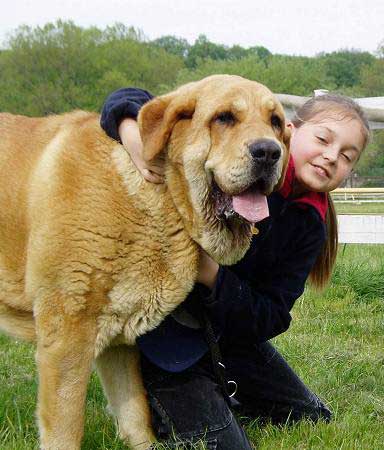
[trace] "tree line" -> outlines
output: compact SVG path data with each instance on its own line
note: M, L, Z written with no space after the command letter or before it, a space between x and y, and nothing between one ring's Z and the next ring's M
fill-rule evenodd
M181 84L215 73L236 74L264 83L274 92L310 96L315 88L326 89L355 97L384 96L384 41L379 45L376 54L355 50L340 50L330 53L323 53L310 57L273 54L261 44L245 48L238 45L230 46L212 42L204 35L199 36L193 44L177 36L165 36L151 41L139 30L119 24L102 29L96 27L82 28L70 21L58 21L41 27L22 26L15 30L3 44L0 53L0 110L29 115L43 115L63 112L75 109L99 110L108 94L114 90L126 86L138 86L157 94L166 92ZM373 162L377 163L379 149L384 150L384 136L379 132L371 145L370 157L365 157L360 168L361 173L371 173ZM375 172L384 174L384 158L381 158L380 170Z

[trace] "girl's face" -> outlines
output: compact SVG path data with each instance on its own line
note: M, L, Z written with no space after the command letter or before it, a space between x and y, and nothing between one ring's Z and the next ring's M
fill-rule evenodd
M350 174L362 151L364 144L364 138L361 127L361 122L357 119L343 118L336 113L333 117L326 117L320 113L309 121L296 128L292 123L288 124L292 132L290 147L295 166L295 170L298 192L307 191L328 192L338 187L345 178Z

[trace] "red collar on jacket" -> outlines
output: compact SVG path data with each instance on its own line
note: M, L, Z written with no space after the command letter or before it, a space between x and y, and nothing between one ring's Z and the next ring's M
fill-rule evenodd
M305 206L309 205L316 209L324 222L325 220L326 214L328 207L328 201L326 193L318 192L314 192L310 191L305 193L301 196L292 200L292 201L301 205L305 207ZM295 179L295 171L294 162L292 156L290 156L286 173L283 185L279 192L284 198L288 198L292 192L293 188L293 184Z

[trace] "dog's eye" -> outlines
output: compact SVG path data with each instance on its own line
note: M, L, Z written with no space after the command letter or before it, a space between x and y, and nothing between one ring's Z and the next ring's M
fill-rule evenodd
M271 126L279 131L283 130L282 129L282 121L279 116L275 115L277 114L272 114L271 119Z
M215 119L214 120L219 123L222 124L228 124L230 125L235 123L236 119L233 113L229 111L224 112L220 113L215 117Z

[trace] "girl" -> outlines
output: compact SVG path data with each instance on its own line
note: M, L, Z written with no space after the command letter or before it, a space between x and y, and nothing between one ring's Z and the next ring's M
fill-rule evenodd
M182 441L187 449L189 444L204 439L209 449L232 450L251 450L251 444L231 412L230 403L245 416L282 424L304 418L330 420L331 412L318 397L307 388L268 340L287 330L291 321L290 310L302 293L308 275L316 287L323 287L329 279L337 252L337 232L335 211L327 193L337 187L350 173L366 145L369 137L369 125L360 107L349 98L336 95L324 95L309 100L287 126L291 128L291 156L284 184L281 190L272 194L268 200L270 216L258 224L259 233L254 236L249 250L242 261L231 267L221 267L202 251L198 278L194 289L184 303L155 330L139 338L137 342L142 354L142 372L152 410L153 426L158 437L175 446ZM139 170L148 181L158 183L164 181L161 160L145 163L141 156L141 141L135 119L141 106L153 97L147 91L129 88L117 91L108 98L102 111L101 124L108 135L122 142ZM219 383L221 362L225 364L228 385L221 389ZM204 331L197 319L202 309L210 321ZM229 402L230 390L237 387L236 401ZM216 348L220 347L223 360L219 362ZM203 332L210 337L211 353Z

